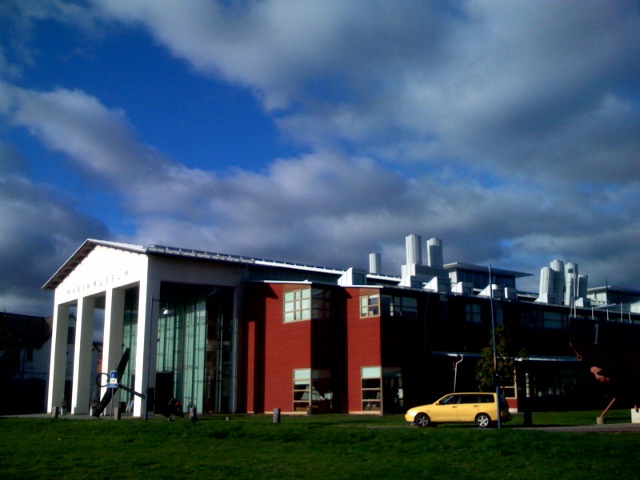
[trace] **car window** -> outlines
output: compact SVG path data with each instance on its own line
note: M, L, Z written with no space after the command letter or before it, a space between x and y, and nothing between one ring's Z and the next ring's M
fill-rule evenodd
M491 395L480 395L481 399L480 400L481 403L493 403L494 401L494 397Z
M465 404L469 404L478 403L478 396L476 395L462 395L461 398L461 403Z
M459 403L460 397L459 395L449 395L441 400L439 404L446 405L451 405Z

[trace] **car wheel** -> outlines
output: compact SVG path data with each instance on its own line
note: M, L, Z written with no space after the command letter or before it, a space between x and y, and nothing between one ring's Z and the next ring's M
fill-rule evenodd
M478 427L482 428L486 428L490 426L491 425L491 421L490 416L484 413L481 413L476 416L475 421Z
M417 426L421 427L425 427L429 426L431 422L430 421L429 417L424 413L418 413L415 417L414 421Z

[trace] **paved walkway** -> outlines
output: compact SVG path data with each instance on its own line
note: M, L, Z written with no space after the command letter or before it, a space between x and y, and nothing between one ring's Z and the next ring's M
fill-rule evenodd
M57 419L62 420L111 420L112 418L109 412L105 412L105 415L98 417L94 417L88 414L78 414L74 415L70 414L64 415L58 415ZM52 414L46 413L40 413L36 414L10 415L4 415L0 417L11 418L53 418ZM124 413L120 415L122 420L135 419L140 419L136 417L133 417L131 413ZM154 417L153 413L148 415L150 419Z
M565 426L547 425L538 425L534 424L530 426L506 426L507 429L512 429L533 430L555 432L601 432L605 433L622 432L636 432L640 433L640 423L621 423L601 424ZM104 412L107 414L100 417L94 417L87 414L75 415L68 414L58 416L58 420L102 420L104 421L113 420L109 412ZM52 418L52 415L47 413L40 413L38 414L10 415L2 416L9 418ZM137 417L133 417L131 413L123 413L120 420L142 420ZM162 415L156 415L149 413L149 420L155 417L164 418Z
M522 429L547 431L568 432L605 432L609 433L618 432L636 432L640 433L640 424L635 423L616 423L608 424L603 424L584 425L576 426L564 426L542 425L533 425L529 427L522 427Z

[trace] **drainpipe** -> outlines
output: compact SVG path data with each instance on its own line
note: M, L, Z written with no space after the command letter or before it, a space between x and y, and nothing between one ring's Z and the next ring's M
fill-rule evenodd
M453 393L457 392L456 391L457 375L458 364L459 364L463 361L464 357L464 355L460 354L455 357L460 359L456 361L454 365L454 374Z

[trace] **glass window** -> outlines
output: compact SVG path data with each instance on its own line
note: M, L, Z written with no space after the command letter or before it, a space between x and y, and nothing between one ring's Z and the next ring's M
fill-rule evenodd
M379 316L380 312L380 297L379 293L374 295L366 295L360 297L360 317L368 317Z
M284 322L291 322L301 320L309 320L311 317L311 288L305 288L303 289L293 290L284 293Z
M385 295L382 298L382 303L384 307L384 312L389 314L391 316L406 316L415 317L417 314L417 299L413 297L404 297Z
M330 292L331 291L317 288L312 288L312 319L326 319L330 318Z
M482 319L481 314L481 306L478 304L465 304L465 318L468 323L480 324Z
M544 329L561 329L565 327L565 315L560 312L554 312L546 311L543 313Z
M311 369L295 369L293 372L293 411L307 411L311 404Z
M75 326L71 326L68 328L67 343L68 344L74 344L75 342Z
M460 400L460 396L458 395L449 395L441 400L440 403L442 405L447 405L458 404Z
M289 322L314 319L326 319L330 317L330 291L318 288L305 288L289 291L284 293L284 321Z
M361 391L361 402L363 411L367 411L382 412L382 388L381 367L363 367L361 373L362 378Z
M523 326L530 327L534 328L538 326L538 310L529 310L523 309L520 314L521 318L521 323Z

